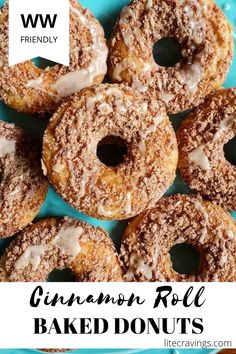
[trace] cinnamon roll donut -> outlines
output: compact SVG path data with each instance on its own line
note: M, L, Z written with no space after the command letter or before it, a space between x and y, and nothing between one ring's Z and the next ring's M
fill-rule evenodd
M10 245L4 253L0 262L0 281L15 282L41 282L46 280L51 272L55 269L59 270L67 268L71 270L76 280L96 282L109 281L123 281L123 276L119 260L113 244L108 234L102 228L95 228L88 224L75 219L66 217L58 219L55 218L45 219L27 227Z
M163 101L169 113L176 113L196 106L208 95L223 84L232 60L233 50L233 42L232 29L225 16L213 0L133 0L128 6L124 8L117 23L109 44L109 74L113 82L124 82L146 95L151 95ZM158 53L155 62L153 52L154 44L166 38L171 38L181 47L180 60L173 66L165 67L158 64L159 60Z
M0 121L0 238L10 237L24 228L33 220L38 213L45 199L48 188L48 184L47 180L43 175L40 162L41 153L39 145L24 133L22 129L16 127L12 124Z
M179 168L183 178L188 183L191 188L199 193L204 197L219 204L224 208L236 210L236 166L227 161L224 151L224 146L236 136L236 88L231 89L222 89L212 95L201 105L184 120L177 134L180 154L179 163Z
M78 210L96 218L115 220L127 219L155 205L171 184L175 178L178 153L174 131L162 103L155 100L143 100L142 95L125 86L105 84L86 89L76 95L68 102L62 105L52 118L44 135L43 152L43 167L52 184L63 198ZM99 150L105 146L110 154L109 146L114 146L117 150L122 149L121 159L112 164L99 158Z
M125 232L123 237L121 249L121 259L124 264L125 277L127 281L153 281L176 282L184 281L191 282L211 282L216 281L223 282L236 281L236 224L232 217L220 207L204 200L200 196L178 195L173 195L158 202L156 207L144 213L137 217L130 223ZM170 251L173 246L185 244L192 246L199 253L199 263L196 269L188 274L181 274L174 270L171 258Z

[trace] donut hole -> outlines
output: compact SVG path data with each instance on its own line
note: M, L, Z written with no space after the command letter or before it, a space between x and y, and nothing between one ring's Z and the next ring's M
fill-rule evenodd
M227 161L232 165L236 166L236 135L234 138L229 141L229 142L224 145L224 154Z
M38 68L45 70L47 68L53 67L58 64L57 63L40 57L39 57L32 59L33 64Z
M70 269L57 270L55 269L50 273L48 277L47 282L75 282L75 278L72 273Z
M168 37L167 38L163 38L156 42L153 47L153 56L156 63L161 66L166 67L172 67L179 62L182 58L182 53L181 55L182 48L180 44L175 37Z
M98 143L97 148L97 156L100 161L105 165L109 167L115 167L123 163L128 151L127 145L125 140L118 136L106 136Z
M174 271L180 274L188 275L190 274L198 271L200 264L200 255L197 249L191 245L187 243L183 243L175 245L169 251L172 264L172 269L173 267Z

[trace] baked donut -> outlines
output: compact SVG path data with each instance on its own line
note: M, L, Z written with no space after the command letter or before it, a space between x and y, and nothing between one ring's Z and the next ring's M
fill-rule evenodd
M107 233L102 228L95 228L88 224L75 219L66 217L58 219L56 218L45 219L27 227L11 244L4 254L1 260L0 275L0 281L15 282L13 281L30 282L40 282L45 281L51 272L55 269L59 270L67 268L71 270L77 280L84 281L122 281L122 273L119 260L112 242Z
M178 154L175 135L162 103L155 100L144 101L141 95L126 86L105 84L86 89L74 96L70 102L64 103L53 116L44 135L43 150L43 167L51 182L61 196L75 208L91 216L101 219L127 219L153 206L171 184L175 177ZM122 145L126 153L116 166L107 165L99 160L97 154L100 146Z
M1 44L0 51L0 95L8 105L17 110L29 114L42 114L55 111L62 100L86 87L102 82L107 70L106 64L108 52L103 30L101 26L94 16L86 9L86 10L75 0L70 0L70 66L57 65L49 67L44 70L35 66L32 61L28 61L9 67L8 64L8 5L5 5L0 12L0 40Z
M232 60L233 50L233 44L232 29L222 12L212 0L133 0L130 5L124 8L117 23L109 44L109 73L113 82L126 82L135 89L148 95L153 95L164 102L169 113L176 113L196 106L208 95L214 90L220 87L224 81ZM180 61L172 67L159 66L154 60L153 51L154 44L165 38L171 38L177 41L181 47Z
M203 200L199 196L179 195L174 195L167 198L162 198L154 209L147 211L133 220L129 225L126 230L123 237L121 249L121 259L124 263L125 271L125 277L127 281L169 281L174 282L185 281L192 282L197 281L201 282L218 281L224 282L229 281L236 281L236 226L235 222L230 215L218 206ZM184 243L192 246L199 252L200 262L197 270L189 274L179 274L172 267L172 263L170 255L170 251L173 246Z
M226 159L224 153L224 145L236 136L236 89L222 89L212 95L201 105L194 111L189 116L182 124L177 134L180 153L179 168L184 179L192 189L197 191L206 198L216 202L225 208L236 210L236 167L230 164Z
M40 162L40 147L19 128L17 128L12 124L0 121L0 238L10 237L28 225L38 213L45 198L48 187L48 183L42 172Z

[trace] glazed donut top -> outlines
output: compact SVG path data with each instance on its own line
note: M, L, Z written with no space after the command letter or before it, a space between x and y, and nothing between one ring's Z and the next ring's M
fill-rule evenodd
M61 269L70 268L76 279L83 281L122 281L122 274L119 261L113 244L108 234L102 228L95 228L88 224L71 218L66 217L59 219L46 219L26 228L11 244L4 254L1 260L0 277L0 281L22 281L26 282L39 281L45 281L51 272L55 269Z
M43 153L43 161L45 172L61 196L76 208L100 219L126 219L139 213L154 204L164 193L175 177L178 154L175 135L162 103L156 100L144 101L140 94L123 85L114 85L104 84L85 90L76 96L68 103L62 105L52 118L44 136ZM97 156L97 146L105 137L120 137L126 144L128 151L122 163L114 167L107 166L101 162Z
M210 97L183 122L180 129L177 134L180 152L179 167L184 178L189 186L208 198L215 201L225 208L230 208L236 211L236 167L232 165L225 159L223 146L229 141L236 136L236 89L229 89L225 90L220 90Z
M225 77L232 59L233 47L232 31L224 16L212 0L133 0L121 13L110 42L109 72L112 79L117 82L127 82L135 89L147 94L154 94L166 104L168 112L175 113L197 105L203 98L222 83ZM153 44L163 38L174 38L182 45L182 59L174 67L164 67L157 64L153 56Z
M48 187L48 183L42 172L40 164L40 150L38 144L29 137L26 136L22 129L16 127L12 124L0 121L0 237L12 236L32 221L40 207L45 197Z
M98 82L101 83L107 71L107 59L108 51L102 27L93 15L79 4L77 0L70 0L70 66L55 65L44 70L36 67L31 61L29 61L10 67L8 65L8 7L6 4L0 13L0 39L1 43L0 52L0 84L2 97L8 101L8 94L14 95L18 94L21 98L26 100L29 107L29 113L45 113L45 111L53 112L62 99Z
M130 223L123 237L121 249L121 258L124 262L126 275L126 280L147 281L236 281L236 224L232 217L219 207L209 202L203 201L199 196L178 195L174 195L168 198L164 198L152 209L139 216ZM199 251L200 257L200 264L199 268L195 273L187 275L176 273L172 267L169 251L173 246L181 243L187 243L194 247Z

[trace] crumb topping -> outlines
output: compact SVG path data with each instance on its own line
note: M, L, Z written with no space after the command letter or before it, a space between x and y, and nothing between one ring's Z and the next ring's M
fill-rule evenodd
M236 136L236 89L222 89L214 94L193 112L189 116L182 124L180 129L177 134L180 153L179 167L183 177L193 190L197 191L208 199L216 202L225 208L236 210L236 167L230 164L226 159L224 153L224 145L229 141Z
M28 227L12 242L5 252L1 260L0 273L0 281L11 281L36 282L45 281L54 269L60 270L68 267L79 281L122 281L122 273L119 261L113 244L110 238L102 228L95 228L81 221L66 217L59 219L46 219Z
M11 236L30 223L38 212L44 200L47 190L48 184L41 171L40 162L40 146L29 137L20 129L11 124L0 121L0 237L6 237Z
M144 100L139 93L134 93L130 88L120 85L111 85L107 84L84 90L81 94L76 95L69 103L61 107L51 120L44 137L43 154L43 162L46 167L47 173L50 180L62 197L79 210L101 219L126 219L137 214L155 204L158 199L163 195L174 179L178 154L176 144L175 135L161 102L153 100ZM107 136L113 136L121 138L126 142L128 152L123 162L115 167L108 167L97 158L97 146L100 141Z
M109 44L110 53L109 58L109 72L112 79L116 82L126 82L135 89L148 95L153 95L163 101L170 113L176 113L195 106L214 89L223 83L231 62L233 53L233 46L232 31L220 9L210 0L151 0L133 0L128 6L123 9L115 28ZM176 65L167 68L159 65L155 62L153 55L153 44L166 37L176 39L180 44L182 48L181 54L182 58Z
M127 280L140 281L197 281L201 282L216 281L236 281L236 261L235 257L236 249L236 225L231 216L219 207L209 202L203 201L200 196L174 195L160 201L155 208L143 214L132 221L125 232L122 242L121 251L121 260L123 261ZM189 275L179 274L173 270L169 252L173 246L181 243L185 243L189 244L197 249L200 255L200 262L199 269ZM150 272L152 275L150 279Z

